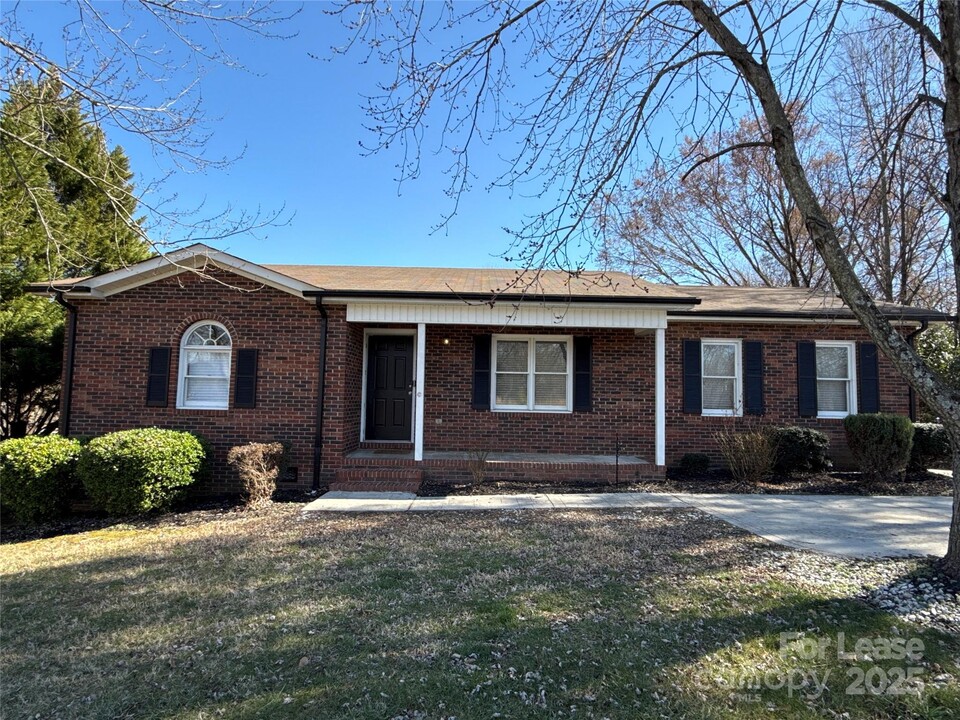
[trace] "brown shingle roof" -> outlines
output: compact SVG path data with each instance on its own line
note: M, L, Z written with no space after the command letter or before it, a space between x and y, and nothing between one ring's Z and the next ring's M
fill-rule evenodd
M79 284L93 276L81 276L83 277L57 279L46 282L31 283L27 287L27 291L41 291L47 288L69 288L75 284Z
M797 288L782 288L662 285L647 282L618 271L586 271L574 276L562 271L520 271L513 269L490 269L307 265L266 265L261 266L313 287L316 291L305 290L303 294L434 297L462 297L473 300L503 296L509 299L522 295L531 300L539 298L632 303L654 302L686 306L670 312L671 316L781 317L808 318L851 318L852 314L834 293ZM909 320L926 319L937 321L951 320L952 316L941 312L886 303L878 303L889 317ZM50 288L66 290L73 286L82 291L88 277L33 284L28 289L34 292L49 292ZM212 249L199 245L184 251L199 249L209 253Z
M660 299L688 304L695 298L701 302L688 310L674 311L674 315L770 317L777 316L820 318L853 318L852 314L835 293L803 288L786 288L660 285L637 279L626 273L587 271L574 277L562 271L524 272L508 269L422 268L302 265L265 265L270 269L310 284L328 293L364 294L391 293L418 295L517 295L525 292L531 298L541 296L619 300ZM879 303L882 310L891 318L949 320L950 316L941 312L887 303Z
M511 269L424 268L297 265L264 265L269 269L310 284L329 294L346 293L387 293L477 295L526 295L534 298L540 296L624 300L646 298L656 298L688 304L694 298L685 288L655 284L636 279L625 273L589 271L574 276L562 271L519 271Z
M683 286L684 290L701 299L701 304L692 310L675 313L684 315L727 316L750 316L761 317L774 315L819 318L853 318L853 313L834 292L801 288L734 287L722 286ZM923 318L949 320L948 314L915 307L903 306L891 303L877 302L879 306L888 317L910 319Z

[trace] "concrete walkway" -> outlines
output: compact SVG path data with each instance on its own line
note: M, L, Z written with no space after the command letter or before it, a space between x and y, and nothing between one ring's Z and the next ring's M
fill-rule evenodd
M830 495L689 494L647 493L476 495L429 498L406 493L362 493L330 492L306 505L303 512L392 512L641 508L696 508L772 541L793 547L834 554L860 557L879 556L938 555L945 554L952 501L951 497L873 497Z
M695 507L772 541L793 547L809 549L832 554L861 557L878 556L943 555L946 551L952 501L951 497L807 495L701 495L686 494L674 496Z

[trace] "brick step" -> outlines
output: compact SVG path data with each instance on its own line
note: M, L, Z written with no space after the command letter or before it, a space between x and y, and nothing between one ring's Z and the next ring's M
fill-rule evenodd
M414 448L413 442L366 441L364 441L359 444L360 449L375 450L412 452Z
M331 491L341 491L360 492L364 491L379 492L418 492L423 478L423 471L419 469L407 468L353 467L346 467L336 471L335 478L329 487Z

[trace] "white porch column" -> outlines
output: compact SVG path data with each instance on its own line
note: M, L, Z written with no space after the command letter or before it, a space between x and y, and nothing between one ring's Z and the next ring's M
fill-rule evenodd
M425 348L426 344L425 323L419 323L417 327L417 347L415 393L414 447L414 461L423 461L424 412L425 368Z
M665 466L665 328L656 328L655 333L655 465L660 466Z

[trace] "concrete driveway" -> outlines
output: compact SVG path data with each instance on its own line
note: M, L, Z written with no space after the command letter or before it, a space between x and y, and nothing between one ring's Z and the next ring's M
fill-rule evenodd
M798 548L804 548L832 554L862 557L877 556L942 555L946 552L952 501L951 497L914 497L888 496L870 497L825 495L677 494L677 499L772 541Z
M833 554L862 557L879 556L943 555L946 549L952 502L951 497L877 497L821 495L697 494L641 493L494 495L458 496L423 498L404 493L362 493L330 492L306 505L304 512L394 512L642 508L672 508L693 507L775 542L789 546Z

